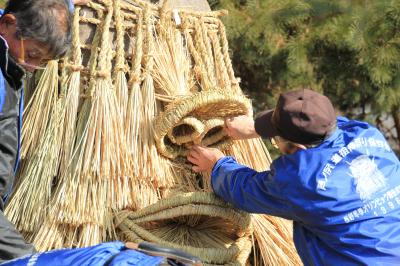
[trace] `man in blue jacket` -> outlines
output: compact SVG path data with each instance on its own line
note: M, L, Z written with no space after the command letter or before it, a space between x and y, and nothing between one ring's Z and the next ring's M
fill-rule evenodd
M300 257L305 265L366 265L400 265L400 163L383 136L377 129L364 122L354 121L341 117L336 118L334 108L327 97L308 89L301 89L281 94L275 109L263 112L254 121L248 117L235 117L226 121L226 132L235 139L258 137L271 138L284 155L273 161L270 171L259 172L237 163L234 158L224 155L218 150L195 146L188 155L188 160L194 164L193 171L211 171L212 187L217 195L239 208L252 213L263 213L293 220L294 230L293 238Z

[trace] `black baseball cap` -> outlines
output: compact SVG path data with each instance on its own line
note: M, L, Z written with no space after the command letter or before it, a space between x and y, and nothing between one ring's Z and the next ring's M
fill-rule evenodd
M320 142L328 137L336 125L336 116L334 108L330 100L325 96L315 91L308 89L300 89L280 94L276 107L272 110L268 110L261 113L255 118L255 129L258 134L264 138L270 138L280 136L290 141L301 144L311 144Z

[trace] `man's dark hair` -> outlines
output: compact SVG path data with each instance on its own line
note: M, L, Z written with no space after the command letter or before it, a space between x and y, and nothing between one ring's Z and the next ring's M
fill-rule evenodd
M60 58L68 51L71 41L71 15L65 0L9 0L4 11L4 14L11 13L16 17L17 22L17 37L22 38L31 39L47 45L51 54L55 58Z

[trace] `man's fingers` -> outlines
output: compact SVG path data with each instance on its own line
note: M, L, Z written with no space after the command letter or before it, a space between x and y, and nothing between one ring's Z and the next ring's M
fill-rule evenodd
M198 157L199 159L200 155L199 151L194 149L193 147L189 152L188 156L190 156L197 159Z
M187 157L187 160L192 163L195 164L197 162L197 158L196 158L189 154Z
M193 171L196 172L201 172L202 171L200 167L196 165L195 164L192 168Z
M196 146L193 146L192 150L197 154L195 155L199 156L205 152L208 148L197 145L195 145Z

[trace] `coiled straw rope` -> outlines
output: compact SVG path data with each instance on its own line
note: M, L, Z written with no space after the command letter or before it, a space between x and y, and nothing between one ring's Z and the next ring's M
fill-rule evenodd
M183 250L199 257L206 265L210 264L215 265L245 265L246 261L251 249L251 241L250 236L252 232L249 215L243 212L234 209L219 199L212 193L195 192L182 195L161 200L155 204L141 210L134 212L125 211L120 213L116 216L116 220L118 227L127 239L134 242L149 241L158 243L166 246ZM214 223L214 227L202 228L201 221L202 215L211 219L220 220ZM166 232L159 229L165 225L167 231L171 229L171 223L179 224L169 236L175 235L175 240L168 237ZM195 240L190 239L187 241L180 239L176 235L182 234L179 229L194 236ZM158 222L157 230L152 230ZM227 235L227 230L230 231Z
M177 126L181 125L183 119L187 116L191 116L204 121L220 117L243 115L248 114L250 107L250 101L240 95L232 94L222 90L210 90L196 93L189 97L187 97L172 103L165 112L160 114L156 119L155 124L155 139L160 153L169 158L173 159L179 156L186 156L188 151L186 147L177 145L167 139L167 134ZM226 149L226 142L217 142L208 140L207 144L215 144L214 147L218 148Z

